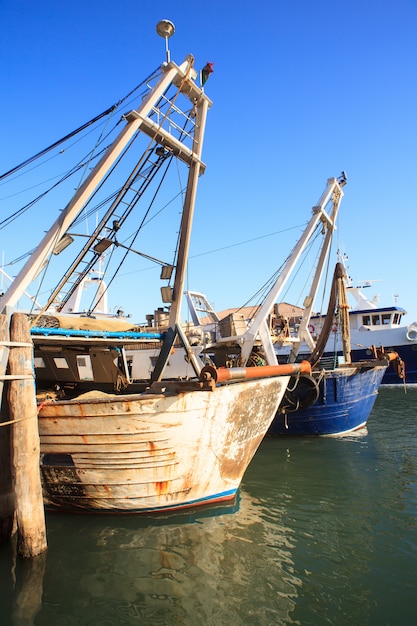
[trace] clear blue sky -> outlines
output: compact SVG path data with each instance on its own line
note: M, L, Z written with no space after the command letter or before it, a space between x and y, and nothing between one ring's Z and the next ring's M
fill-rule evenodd
M379 294L381 306L397 303L408 311L407 322L417 320L417 289L415 285L417 134L417 3L413 0L354 0L349 3L322 1L205 2L163 1L156 3L98 0L64 2L17 0L3 3L0 27L2 100L0 172L4 172L89 119L126 94L165 59L164 41L156 35L155 26L162 17L173 21L177 30L170 41L171 56L178 64L191 52L198 70L209 60L216 65L205 90L214 103L208 118L204 154L207 170L200 182L190 258L189 288L206 293L217 310L241 305L278 267L293 247L301 229L287 230L305 224L328 179L344 170L349 176L341 209L338 241L349 257L350 273L355 280L378 279L369 294ZM161 303L144 301L140 306L130 299L124 307L139 321ZM1 236L1 251L7 260L14 253L15 243ZM0 204L3 217L10 210L10 201ZM33 247L30 229L20 235Z

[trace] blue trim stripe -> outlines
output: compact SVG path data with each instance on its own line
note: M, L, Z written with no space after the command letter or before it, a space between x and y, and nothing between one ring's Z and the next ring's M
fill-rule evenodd
M86 508L78 509L73 506L65 507L65 505L56 505L52 502L46 504L46 508L51 511L55 511L64 513L66 512L86 514L94 513L95 515L108 514L122 515L139 514L161 513L172 512L179 512L197 506L207 505L231 499L237 495L238 487L215 495L188 501L182 504L176 504L165 506L140 508L138 509L108 509Z
M78 337L86 337L84 338L93 337L127 339L155 339L159 340L163 337L163 333L137 332L132 332L126 331L122 332L112 331L88 330L82 330L59 328L52 328L32 327L30 331L32 335L39 335L48 336L57 335L69 337L73 336Z

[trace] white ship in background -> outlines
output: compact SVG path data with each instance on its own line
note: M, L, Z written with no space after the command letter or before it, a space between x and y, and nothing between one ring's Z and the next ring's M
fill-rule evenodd
M372 286L372 281L366 281L359 285L354 285L352 278L348 276L347 291L355 302L349 312L352 357L355 361L370 358L372 354L370 346L382 347L386 350L394 351L398 353L405 365L406 384L417 383L417 322L413 322L408 325L403 324L403 318L407 314L406 310L396 305L381 307L376 296L371 299L367 297L364 291ZM339 356L343 355L342 340L338 322L335 320L322 358L334 359L335 355ZM316 314L311 316L309 330L313 337L320 335L326 315ZM392 368L388 368L382 380L382 384L403 384ZM285 361L290 353L292 345L283 343L276 344L279 360ZM304 359L309 350L306 344L300 347L299 357ZM346 256L338 255L346 267Z

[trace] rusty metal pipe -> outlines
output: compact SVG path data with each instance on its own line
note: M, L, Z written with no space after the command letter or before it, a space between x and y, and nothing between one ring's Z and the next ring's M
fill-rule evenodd
M311 374L311 365L307 360L300 363L275 365L276 366L266 366L239 368L223 368L217 369L212 366L205 366L200 373L200 380L214 380L219 383L234 380L243 380L296 374L298 373Z

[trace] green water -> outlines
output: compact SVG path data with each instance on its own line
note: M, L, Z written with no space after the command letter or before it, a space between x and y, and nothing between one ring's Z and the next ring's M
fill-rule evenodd
M158 625L266 626L283 624L356 626L379 625L411 626L417 623L417 389L382 388L365 432L343 438L266 438L247 472L236 503L224 508L197 510L184 516L158 517L108 517L47 515L49 547L45 557L30 562L14 562L12 544L0 547L0 625L100 626L141 624Z

